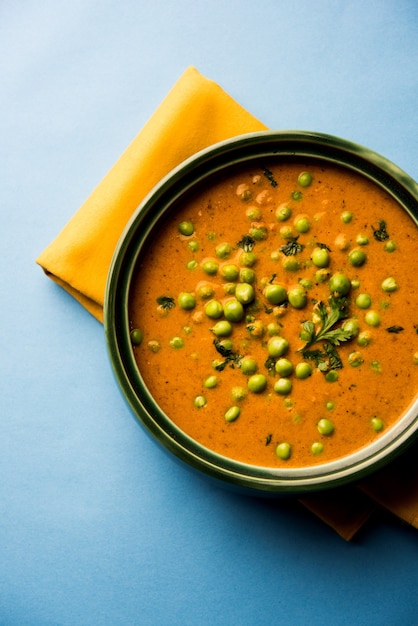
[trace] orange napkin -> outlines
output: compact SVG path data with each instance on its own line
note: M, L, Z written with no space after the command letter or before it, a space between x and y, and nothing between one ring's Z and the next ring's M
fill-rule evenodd
M144 197L160 179L181 162L203 148L236 135L266 129L264 125L245 110L214 82L204 77L195 68L189 67L147 123L86 201L55 239L36 260L49 276L68 291L91 313L99 320L103 320L103 302L108 269L118 240L130 217Z
M182 161L207 146L236 135L267 129L264 125L245 110L214 82L204 77L191 66L184 73L148 122L85 202L54 240L40 255L37 260L48 276L68 291L99 321L103 320L103 305L106 280L113 253L119 238L130 217L144 197L161 178ZM347 540L352 538L378 505L386 508L402 519L418 527L418 468L412 472L410 462L406 469L402 464L376 475L358 487L350 487L302 498L301 503ZM403 480L405 471L409 472L410 479L407 484Z

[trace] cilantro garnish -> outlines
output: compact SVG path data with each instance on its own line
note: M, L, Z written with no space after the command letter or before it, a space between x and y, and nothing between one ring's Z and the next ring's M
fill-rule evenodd
M254 238L249 235L244 235L237 245L241 248L246 252L251 252L254 247L255 243L255 242Z
M373 235L376 240L381 242L386 240L389 239L389 235L386 229L386 223L383 219L378 221L379 226L380 227L376 229L372 224L373 234Z
M304 347L300 351L305 359L314 361L316 365L321 371L325 372L329 369L341 369L343 365L336 347L342 343L348 341L353 338L353 333L340 327L334 327L338 322L347 317L348 313L348 300L345 298L339 298L331 297L329 300L329 308L321 301L316 304L316 309L320 319L320 326L318 327L311 321L306 321L302 323L302 334L303 338L306 342ZM316 344L323 341L323 349L310 349Z
M158 304L162 309L169 310L175 307L175 302L174 298L167 296L161 296L156 298L156 300Z
M264 175L270 183L272 187L277 187L278 185L277 181L275 179L273 174L267 167L263 168L263 173Z
M280 247L279 250L285 254L285 256L291 256L303 251L304 247L305 246L297 242L298 238L299 237L294 237L296 238L291 238L288 243Z
M404 328L400 326L395 325L387 328L386 329L387 332L392 333L398 334L404 330Z
M242 356L236 353L232 350L224 346L219 339L215 339L213 343L216 349L219 353L224 359L223 363L219 363L214 367L218 371L223 371L228 364L233 367L236 364L239 368Z

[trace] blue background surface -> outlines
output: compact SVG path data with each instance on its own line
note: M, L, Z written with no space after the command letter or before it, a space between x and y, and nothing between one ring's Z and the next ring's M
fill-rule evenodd
M418 624L418 532L387 516L367 524L354 542L347 544L336 533L297 505L240 497L213 486L167 457L142 431L131 416L116 385L108 360L102 326L68 295L44 276L34 260L91 192L153 112L188 65L195 65L271 128L315 130L345 137L378 151L418 179L418 4L413 0L236 0L116 1L2 0L0 4L0 239L1 243L0 442L0 622L2 626L72 625L269 625L273 623L394 626Z

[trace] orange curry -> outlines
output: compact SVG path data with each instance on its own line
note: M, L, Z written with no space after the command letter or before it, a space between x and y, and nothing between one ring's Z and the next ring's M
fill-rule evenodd
M418 227L390 195L360 175L329 164L273 161L268 167L248 166L246 170L231 174L184 200L150 242L134 276L129 310L133 348L139 369L154 399L177 426L205 446L222 455L254 465L298 467L331 461L365 446L386 431L412 403L418 391Z

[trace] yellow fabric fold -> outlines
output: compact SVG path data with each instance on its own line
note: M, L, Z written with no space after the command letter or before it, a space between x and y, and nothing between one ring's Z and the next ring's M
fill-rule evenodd
M201 75L195 67L189 67L184 73L146 124L119 159L50 245L40 254L36 261L52 279L64 288L102 323L103 319L102 309L107 276L113 253L119 238L129 219L143 198L162 177L184 160L205 147L236 135L266 129L264 125L244 109L216 83Z

